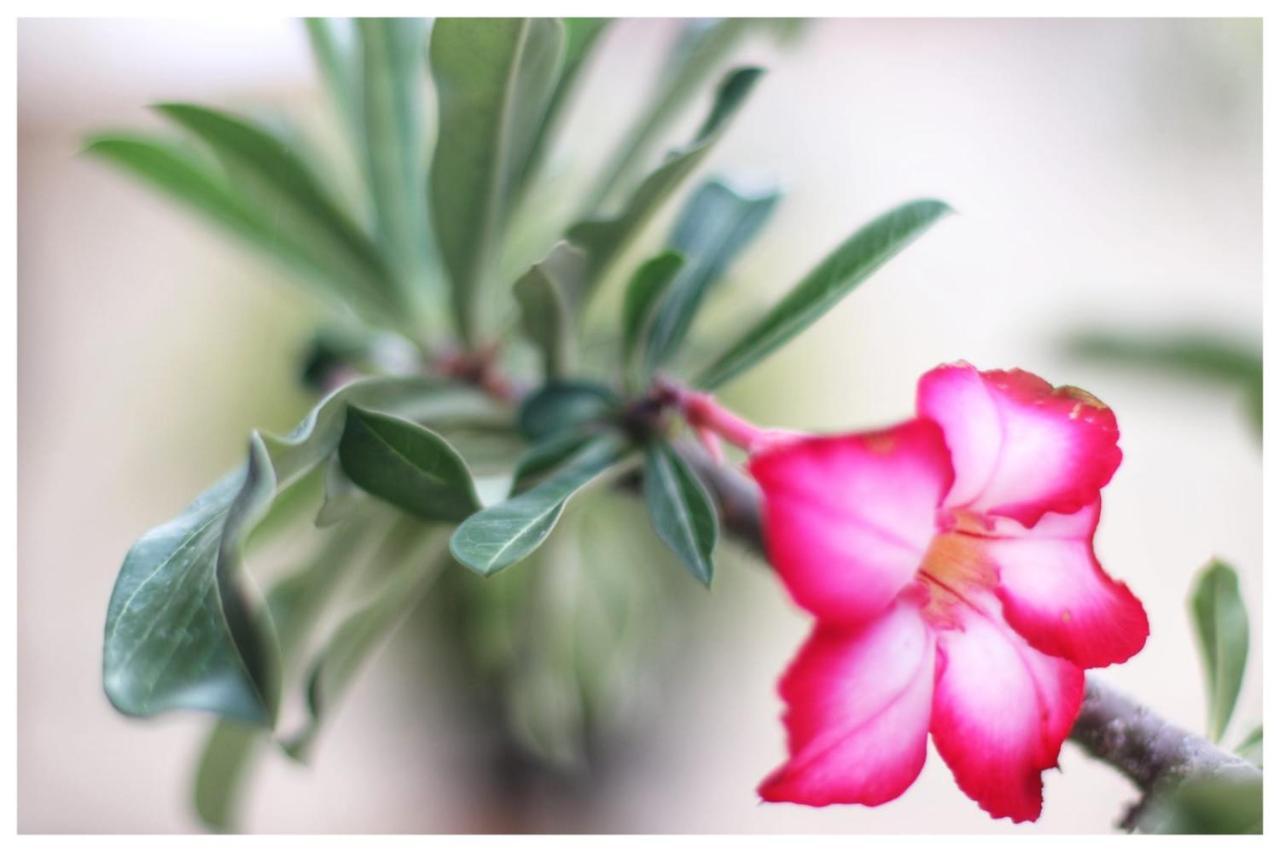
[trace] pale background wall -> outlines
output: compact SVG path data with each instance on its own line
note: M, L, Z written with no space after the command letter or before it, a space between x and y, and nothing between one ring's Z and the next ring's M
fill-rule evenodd
M1127 459L1110 489L1098 543L1102 560L1146 601L1154 632L1145 652L1106 676L1180 723L1203 726L1203 697L1183 600L1192 572L1213 553L1236 562L1255 624L1261 620L1261 454L1232 394L1084 366L1059 354L1060 334L1082 324L1160 328L1198 322L1254 341L1261 336L1261 24L1245 21L883 21L823 21L786 57L754 48L774 69L714 158L716 168L776 179L789 191L766 238L743 261L765 302L857 225L895 202L927 193L961 210L815 328L732 391L759 419L818 430L868 426L907 415L917 375L938 362L964 357L984 367L1019 365L1094 391L1118 411ZM203 725L188 717L130 723L111 712L98 683L101 626L111 582L127 545L239 459L249 428L287 429L303 404L290 372L312 313L272 270L115 173L77 156L80 137L91 128L148 124L142 105L160 98L317 109L318 95L300 26L292 21L25 21L19 24L19 654L18 735L20 831L188 831L187 771ZM995 825L957 791L936 753L910 792L882 809L759 806L753 785L783 757L773 682L806 628L763 571L725 571L705 605L705 647L692 658L697 686L666 697L659 732L585 825L603 831L1105 831L1117 815L1127 785L1067 745L1060 772L1047 775L1045 817L1034 827ZM441 763L450 747L403 648L392 648L367 672L327 734L311 771L272 761L256 786L248 827L265 831L459 831L468 805ZM670 22L641 20L614 31L572 126L597 130L616 120L671 33ZM1261 717L1261 655L1251 658L1234 739Z

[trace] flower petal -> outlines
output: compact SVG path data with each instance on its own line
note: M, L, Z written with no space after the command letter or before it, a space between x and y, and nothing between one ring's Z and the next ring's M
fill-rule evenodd
M1040 814L1042 803L1042 771L1055 766L1060 749L1078 713L1083 695L1083 671L1069 662L1037 652L998 618L998 605L992 600L979 603L990 608L959 607L959 629L941 631L938 636L939 664L930 729L939 752L952 771L960 788L994 818L1009 817L1016 821L1035 820Z
M984 554L997 568L999 579L997 590L1007 622L1041 652L1065 658L1086 669L1125 661L1143 647L1150 630L1143 606L1126 585L1107 576L1095 556L1092 541L1100 513L1100 500L1096 502L1071 515L1047 514L1029 531L1009 522L1010 537L992 539L984 544Z
M942 427L955 471L955 483L945 502L947 506L1013 518L1029 528L1046 512L1070 514L1095 501L1101 488L1109 481L1121 461L1116 420L1112 411L1088 393L1072 387L1055 388L1039 377L1021 370L979 372L964 362L937 367L920 379L917 398L918 413L937 422Z
M915 420L881 431L839 436L812 437L776 444L752 457L749 470L764 491L764 533L770 559L798 604L821 617L851 624L880 613L913 577L934 532L937 505L950 486L952 473L940 430L931 421Z
M820 806L834 803L876 805L899 797L917 777L925 760L935 661L934 637L913 601L901 599L882 616L855 629L820 623L780 682L780 693L788 705L784 719L788 732L789 760L762 783L758 791L765 800Z

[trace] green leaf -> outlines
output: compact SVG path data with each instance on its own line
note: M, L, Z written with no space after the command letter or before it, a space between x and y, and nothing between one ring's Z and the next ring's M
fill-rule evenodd
M1137 828L1144 833L1180 834L1260 834L1263 830L1263 779L1261 773L1229 772L1218 775L1197 775L1182 781L1158 785L1139 812Z
M408 302L412 285L419 282L425 259L427 226L425 189L427 153L422 109L427 25L424 20L409 18L362 18L357 21L362 62L361 95L364 158L379 240L386 254L392 258Z
M1079 333L1067 339L1066 348L1070 354L1112 366L1138 368L1166 374L1173 377L1212 382L1243 390L1250 419L1259 435L1262 429L1263 365L1261 344L1193 329L1149 334L1097 331Z
M588 424L602 422L615 412L620 402L614 392L605 386L587 381L561 381L547 384L526 398L518 414L518 429L529 442L536 443L568 430L577 430Z
M721 181L715 180L702 185L687 204L675 226L670 245L683 254L687 262L665 297L649 333L649 341L646 351L648 373L672 359L680 349L711 286L721 277L737 255L755 236L770 216L780 196L776 191L748 195L740 193Z
M282 229L294 236L294 241L304 246L322 268L329 268L331 277L356 297L383 310L383 318L398 319L398 296L395 282L380 253L364 232L339 208L307 166L286 144L263 128L231 114L191 104L171 103L158 105L155 109L199 138L209 146L230 171L233 183L264 211L264 216L282 224Z
M278 494L329 457L338 445L347 403L421 417L473 394L419 378L356 381L326 398L286 437L252 433L247 464L205 492L177 518L146 533L127 554L110 598L105 635L103 681L106 694L120 712L145 717L177 709L201 710L254 725L270 726L275 716L278 679L269 624L263 625L241 576L240 563L245 537L269 510Z
M780 347L817 320L857 286L951 210L945 203L934 200L918 200L900 206L882 215L858 231L830 254L717 360L702 372L697 384L705 388L716 387L750 367Z
M254 725L269 725L273 714L264 661L264 637L248 616L249 606L225 562L218 558L229 509L247 483L245 469L227 476L195 500L178 518L148 532L128 551L109 602L105 636L103 680L107 696L118 710L129 715L144 716L175 709L207 710Z
M339 112L353 138L358 137L361 122L357 99L357 74L352 21L345 19L319 18L305 18L304 22L314 61Z
M585 266L585 258L582 252L563 240L552 247L546 258L534 265L515 283L513 291L521 311L521 323L524 333L542 353L545 379L555 379L568 369L574 334L569 301L580 288Z
M473 344L481 330L479 312L499 259L501 236L516 182L522 172L560 72L565 37L562 23L554 19L443 19L435 22L430 41L430 66L436 85L439 109L439 132L430 172L430 206L439 248L450 279L453 310L459 336Z
M323 487L323 501L314 521L316 528L325 528L333 525L348 517L362 501L365 493L352 482L343 470L340 456L335 454L325 463Z
M1263 765L1263 727L1260 723L1249 733L1235 749L1236 753L1253 763L1261 769Z
M598 286L599 280L610 264L639 234L643 227L684 180L697 168L724 131L732 117L742 105L764 69L747 67L737 69L729 73L719 87L710 112L693 141L687 146L672 152L661 166L647 176L616 216L583 220L569 229L568 238L585 249L589 256L589 282L592 287Z
M1190 601L1192 613L1207 680L1208 704L1208 733L1215 742L1220 740L1231 718L1239 694L1249 647L1248 616L1239 592L1237 576L1233 568L1221 560L1214 560L1204 568L1195 583Z
M515 495L527 490L549 472L570 458L591 439L592 433L569 430L557 433L533 445L518 459L513 474L510 494Z
M267 610L275 626L282 660L291 671L298 651L356 552L363 544L369 528L362 519L348 527L336 530L321 542L305 565L277 581L266 595ZM203 748L196 772L193 798L197 813L206 826L217 831L233 831L240 797L251 766L268 738L265 730L220 719L212 728Z
M623 459L629 450L628 444L616 435L604 435L592 439L565 464L530 490L471 516L456 529L451 539L450 550L458 561L482 575L490 575L521 560L542 544L556 524L567 502L575 493Z
M647 164L655 144L710 76L718 71L755 22L741 18L724 19L691 19L683 22L682 30L661 65L663 71L644 107L638 114L589 197L588 209L596 209L633 175L636 169Z
M204 744L196 771L193 798L196 811L204 825L213 831L228 832L233 830L243 788L252 765L266 738L261 729L223 720L219 720L213 727Z
M715 506L705 488L683 460L666 443L654 442L647 447L644 480L644 493L650 517L657 534L681 559L693 577L706 586L710 586L713 570L712 554L718 537L718 524Z
M684 262L684 257L678 252L669 250L647 261L639 267L629 283L624 295L622 321L623 337L622 359L625 373L632 385L640 385L648 374L636 375L636 362L647 361L641 342L648 334L664 297Z
M366 491L424 519L459 522L481 507L471 475L460 455L440 435L411 421L349 405L339 449L343 470L354 483Z
M216 224L281 262L300 275L304 282L319 287L322 295L341 304L355 303L358 308L380 317L384 308L381 298L371 300L361 291L353 293L333 278L333 269L304 242L259 208L251 204L230 184L222 173L184 148L169 141L149 138L134 134L106 134L91 137L85 150L124 169L208 218Z
M550 148L550 144L579 75L603 31L612 21L607 18L564 18L565 35L563 65L558 79L547 106L545 114L531 143L529 152L519 183L526 188L536 175Z
M353 682L356 674L414 609L440 572L452 563L445 551L445 537L442 530L419 523L393 532L374 560L384 580L366 599L345 615L311 663L306 680L308 719L302 728L283 742L285 750L297 760L306 760L324 719Z

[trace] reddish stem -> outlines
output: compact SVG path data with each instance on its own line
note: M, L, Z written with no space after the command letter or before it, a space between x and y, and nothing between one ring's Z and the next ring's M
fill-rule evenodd
M468 352L450 352L440 355L433 364L435 371L441 375L472 384L497 400L503 402L514 402L519 394L511 382L502 372L497 362L498 346L495 345Z
M686 421L704 440L708 434L716 436L748 452L757 450L778 436L779 431L758 427L719 404L711 394L694 391L667 380L660 380L655 384L659 394L678 408Z

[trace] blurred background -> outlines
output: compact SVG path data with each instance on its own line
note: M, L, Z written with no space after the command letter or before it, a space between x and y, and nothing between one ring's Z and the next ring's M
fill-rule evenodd
M812 21L794 45L749 41L739 55L771 70L704 170L781 186L786 194L772 223L734 270L740 304L717 304L719 323L771 301L860 223L911 196L939 196L959 210L806 334L727 391L726 398L760 421L816 430L864 428L908 416L918 375L940 362L963 358L985 368L1019 366L1092 391L1118 412L1126 460L1109 489L1097 546L1104 564L1146 602L1153 635L1138 658L1101 674L1178 724L1203 730L1205 700L1185 600L1193 573L1215 554L1236 565L1255 631L1261 623L1261 449L1246 390L1228 383L1120 366L1070 343L1085 331L1156 337L1191 331L1257 351L1261 340L1261 23L1249 20ZM21 20L18 29L19 576L18 829L25 832L180 832L200 830L189 805L190 771L207 722L190 716L131 722L111 710L100 687L102 625L111 585L128 546L240 460L251 428L286 431L310 405L295 376L319 312L282 274L128 178L78 154L88 131L156 125L144 106L159 100L197 101L260 115L280 112L322 130L327 110L298 21ZM674 670L632 698L629 743L585 808L533 807L517 822L457 777L469 749L443 693L448 665L417 630L402 631L360 678L320 741L310 768L269 755L250 789L243 827L265 832L525 830L631 832L1097 832L1110 830L1133 793L1120 776L1065 745L1061 772L1047 772L1045 814L1037 825L996 824L960 793L935 752L908 793L880 809L760 805L753 788L785 755L774 682L808 628L767 572L729 548L710 594L688 584L683 619L693 625ZM635 20L611 28L574 105L564 137L581 141L616 133L631 97L641 97L676 29L670 20ZM1256 640L1229 744L1261 719L1261 643Z

